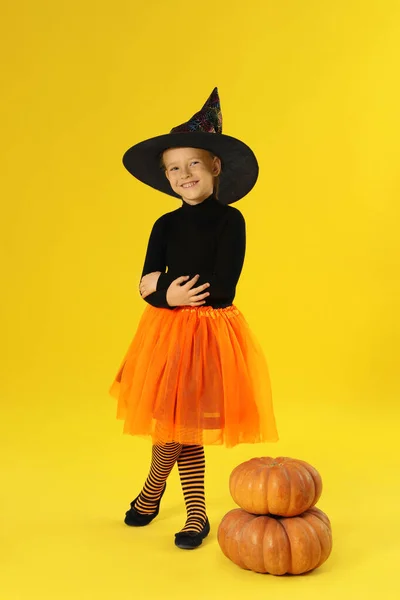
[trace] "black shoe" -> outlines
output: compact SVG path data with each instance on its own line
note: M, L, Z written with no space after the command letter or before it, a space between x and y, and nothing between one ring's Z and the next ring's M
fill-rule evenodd
M158 514L162 497L164 494L166 487L166 482L160 497L156 510L150 514L142 514L137 511L134 507L135 503L139 497L139 496L131 502L131 508L126 512L126 516L124 520L125 524L130 526L139 527L148 525Z
M180 532L175 534L175 545L182 549L194 549L200 546L204 538L207 537L210 531L210 525L207 517L204 527L201 531L197 533L188 531L189 532Z

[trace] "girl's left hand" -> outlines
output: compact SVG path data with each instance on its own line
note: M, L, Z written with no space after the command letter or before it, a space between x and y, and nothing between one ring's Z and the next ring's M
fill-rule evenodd
M153 272L145 275L141 280L139 287L140 293L142 298L145 298L151 294L156 291L158 280L162 272Z

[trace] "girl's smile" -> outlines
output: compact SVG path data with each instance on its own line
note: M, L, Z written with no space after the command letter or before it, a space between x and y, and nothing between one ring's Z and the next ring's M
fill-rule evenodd
M182 184L182 188L183 187L186 189L190 187L194 187L198 182L199 181L195 181L193 182Z

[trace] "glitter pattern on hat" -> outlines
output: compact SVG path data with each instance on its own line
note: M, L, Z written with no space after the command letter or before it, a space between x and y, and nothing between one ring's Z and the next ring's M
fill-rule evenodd
M193 115L190 120L172 129L169 133L185 133L201 131L207 133L222 133L222 115L219 96L217 87L215 87L213 91L205 103L201 110Z

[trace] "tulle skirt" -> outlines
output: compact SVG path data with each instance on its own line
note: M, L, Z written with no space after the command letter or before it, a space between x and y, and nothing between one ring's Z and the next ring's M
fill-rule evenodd
M151 436L154 444L164 444L173 441L189 445L223 444L229 448L241 443L254 443L278 440L272 402L268 367L262 351L243 315L235 305L220 309L208 307L181 307L174 310L155 308L149 305L145 308L136 332L109 391L117 401L117 418L124 420L124 434Z

